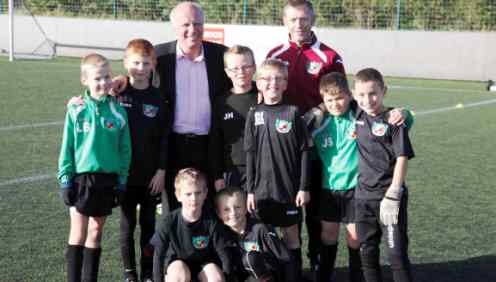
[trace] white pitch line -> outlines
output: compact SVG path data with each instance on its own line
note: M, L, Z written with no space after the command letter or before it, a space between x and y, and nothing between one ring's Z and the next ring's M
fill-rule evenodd
M445 112L455 110L460 110L466 108L482 106L496 103L496 99L491 99L493 100L488 100L466 104L462 104L462 107L458 106L454 106L446 107L435 109L417 112L416 111L415 116L420 116L437 113Z
M46 180L50 179L54 179L57 177L53 174L43 174L45 175L40 175L25 177L17 178L2 182L0 182L0 187L14 185L20 184L33 182Z
M483 90L461 89L443 88L436 88L422 87L412 86L392 85L387 86L391 89L397 89L416 90L426 90L431 91L450 92L473 93L486 93L489 91Z
M36 128L43 127L56 126L63 125L63 121L56 121L52 122L49 122L32 124L16 125L0 127L0 132L3 131L17 130L29 128Z
M492 104L496 104L496 99L491 99L493 100L489 100L467 104L466 104L461 107L454 106L435 109L418 112L415 113L415 116L421 116L438 113L450 111L455 110L460 110L466 108L481 106ZM42 175L32 176L27 177L17 178L2 182L0 182L0 187L19 184L46 180L50 179L55 178L55 174L46 174ZM33 127L33 125L27 125L21 128ZM17 126L16 129L21 127L22 126ZM61 121L56 123L61 124ZM52 124L54 123L49 123Z

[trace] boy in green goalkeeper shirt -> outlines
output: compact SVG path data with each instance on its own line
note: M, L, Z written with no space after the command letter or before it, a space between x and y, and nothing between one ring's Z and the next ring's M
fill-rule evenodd
M323 180L320 201L320 213L322 230L321 237L322 243L320 255L320 268L318 272L318 281L331 282L337 251L337 242L341 223L346 224L346 235L349 253L349 281L356 282L363 280L359 248L355 226L354 192L357 185L358 167L358 152L356 140L357 135L355 129L355 113L358 105L353 100L345 75L334 72L321 77L319 88L327 111L321 126L313 130L312 137L317 151L323 163ZM399 124L404 122L404 118L399 110L395 110L390 116L389 122L393 124ZM411 118L407 113L407 119Z

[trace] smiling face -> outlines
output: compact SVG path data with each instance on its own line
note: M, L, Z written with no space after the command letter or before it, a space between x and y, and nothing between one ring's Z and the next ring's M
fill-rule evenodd
M81 83L89 89L91 97L97 100L99 100L104 96L108 94L111 88L112 83L110 66L107 62L106 64L91 66L87 66L81 75Z
M232 195L225 195L218 201L217 206L217 212L219 217L225 225L229 226L232 230L237 231L244 229L246 223L247 217L246 219L247 212L246 205L246 201L240 193L236 193Z
M250 55L246 54L229 54L226 58L226 66L225 70L227 75L231 80L233 84L233 89L235 93L243 93L251 89L252 79L256 69L253 60Z
M200 51L202 43L204 27L204 20L203 13L199 6L189 2L183 2L176 6L171 14L171 21L176 37L178 44L182 51L188 54L192 52L196 53Z
M340 116L346 113L349 107L350 101L351 101L351 97L349 93L338 92L340 93L330 94L323 96L323 101L328 112L333 116Z
M270 105L279 103L282 99L283 94L287 87L287 74L281 71L274 67L269 66L262 69L256 83L258 89L262 94L264 99L264 103Z
M360 108L368 114L368 115L375 116L379 115L384 109L383 99L386 93L386 87L381 87L377 82L373 81L355 81L353 93L354 98L357 102Z
M155 67L155 62L151 56L142 55L138 54L130 54L125 56L124 62L124 66L127 70L132 85L137 84L144 84L142 83L148 84L151 76L152 71Z
M283 22L287 29L291 37L291 40L299 45L310 40L312 34L311 29L314 23L314 16L312 12L306 5L292 6L289 5L284 8Z

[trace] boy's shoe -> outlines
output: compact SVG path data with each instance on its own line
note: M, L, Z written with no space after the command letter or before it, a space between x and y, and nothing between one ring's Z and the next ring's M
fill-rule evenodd
M147 277L145 278L144 278L140 281L143 282L153 282L153 281L151 277Z
M135 271L131 271L129 272L125 272L124 277L125 275L125 279L124 282L138 282L138 279L136 274Z
M138 282L137 278L133 277L128 277L123 281L126 282Z
M487 89L487 91L491 91L492 87L493 85L494 87L494 82L492 80L488 80Z

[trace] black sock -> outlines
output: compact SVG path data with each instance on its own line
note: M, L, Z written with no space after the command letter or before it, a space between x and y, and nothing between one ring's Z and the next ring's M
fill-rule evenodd
M299 248L297 249L290 250L290 254L291 256L290 261L286 266L285 277L285 281L292 282L300 282L302 277L302 256L301 249Z
M82 282L96 282L98 278L98 272L101 253L101 248L89 248L85 247L84 249L83 266L82 278Z
M66 254L65 253L66 258L67 272L67 282L81 282L81 276L83 256L83 252L84 246L76 245L67 245Z
M318 278L319 282L329 282L331 279L333 272L335 264L336 257L337 251L337 244L329 245L322 244L321 246L320 259L320 265L318 274Z
M360 251L359 249L355 249L348 246L349 257L348 261L349 273L349 281L352 282L360 282L364 281L361 262Z

